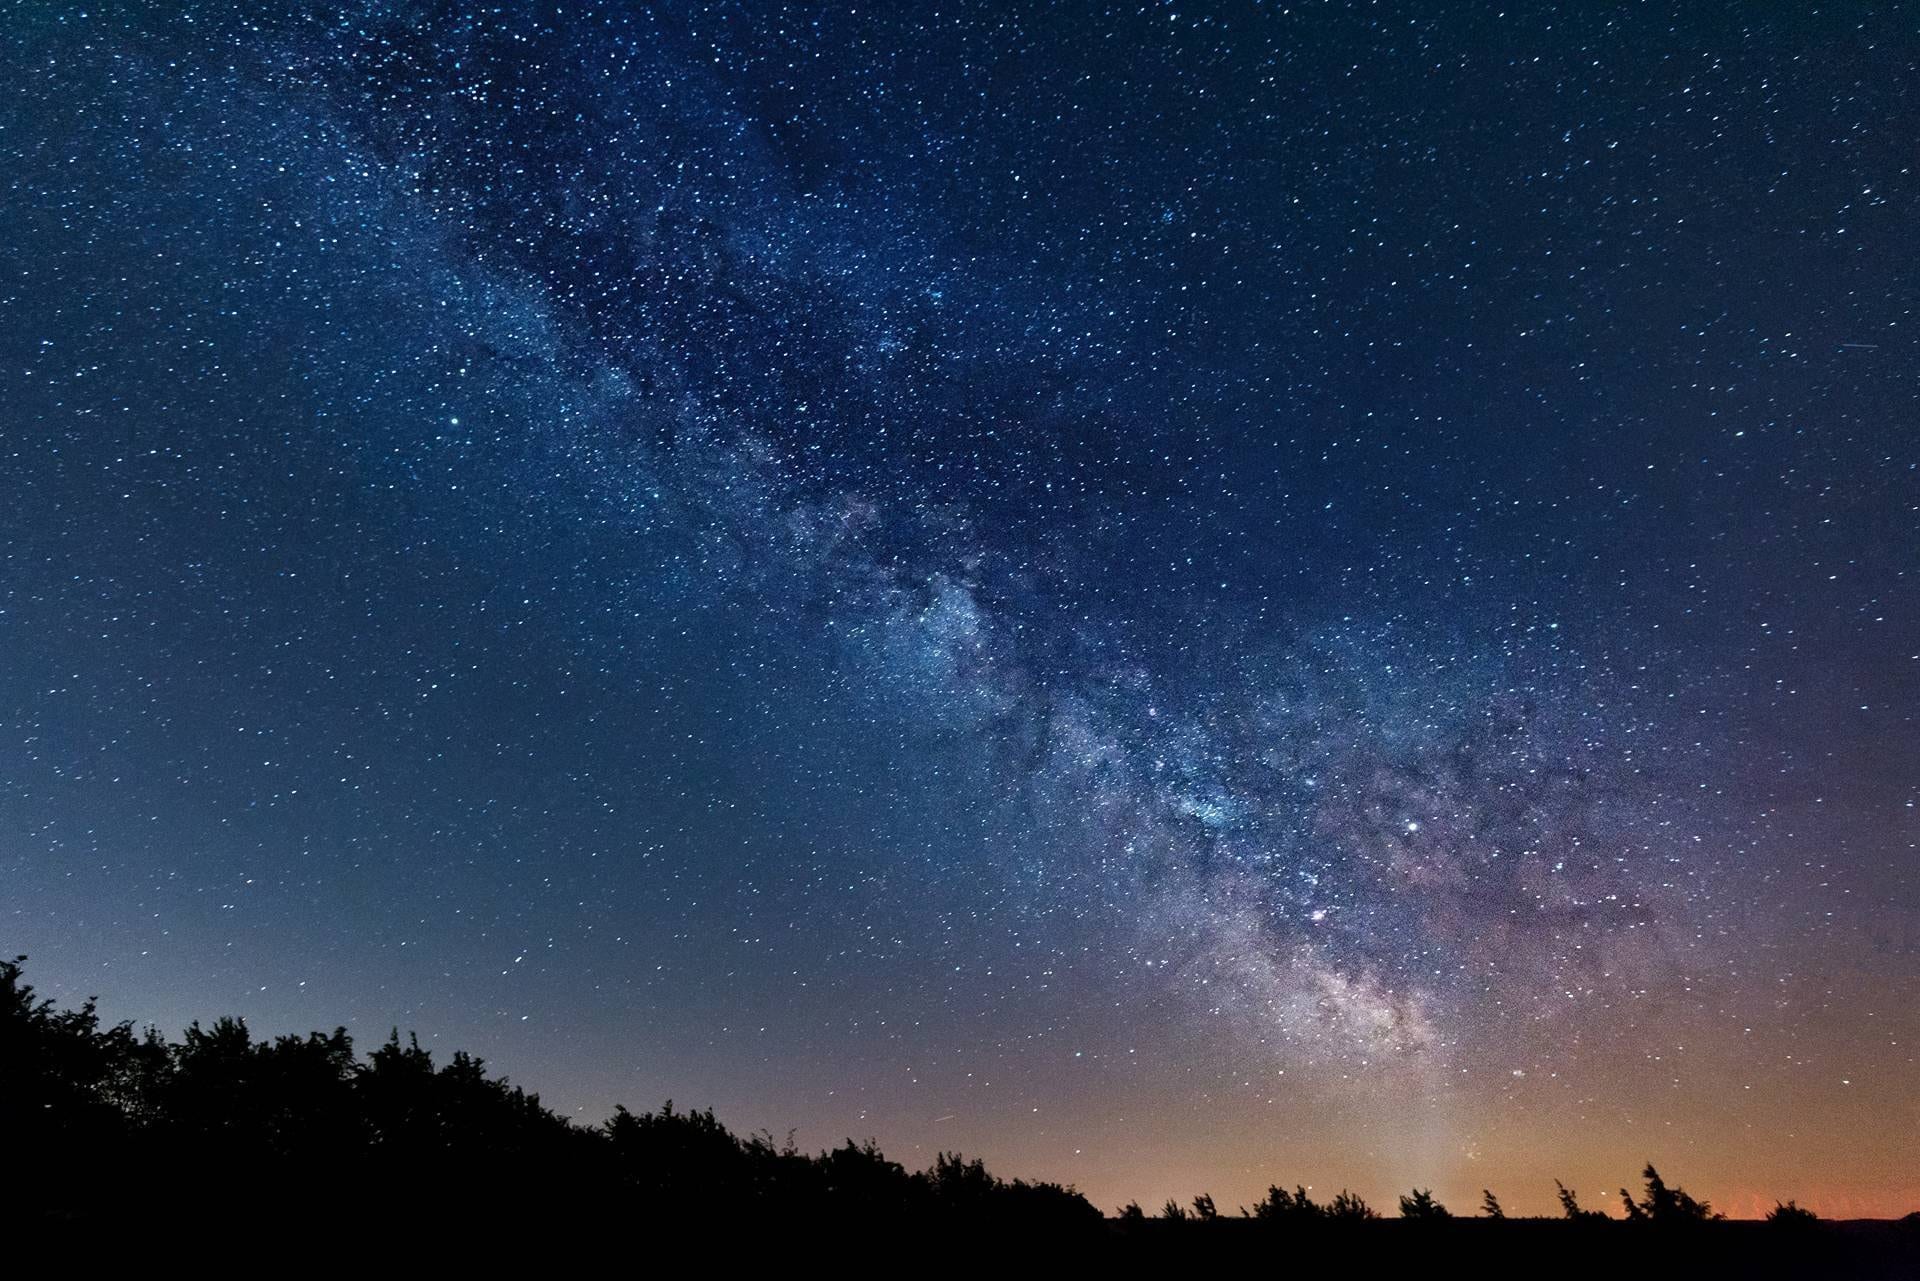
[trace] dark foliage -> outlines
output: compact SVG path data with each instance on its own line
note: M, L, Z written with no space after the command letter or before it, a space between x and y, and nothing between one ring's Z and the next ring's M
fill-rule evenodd
M1198 1249L1218 1263L1267 1258L1277 1231L1296 1264L1344 1268L1362 1247L1378 1265L1423 1266L1441 1249L1484 1260L1490 1243L1531 1259L1564 1247L1557 1274L1912 1276L1920 1224L1828 1225L1790 1201L1777 1206L1765 1224L1716 1224L1723 1217L1646 1166L1642 1196L1623 1195L1630 1219L1701 1227L1672 1233L1508 1218L1487 1190L1480 1218L1455 1218L1424 1188L1400 1197L1401 1227L1346 1189L1325 1204L1277 1186L1237 1217L1221 1217L1210 1194L1168 1203L1159 1219L1130 1202L1112 1226L1072 1187L993 1176L981 1161L945 1151L918 1173L888 1158L869 1140L810 1155L765 1133L736 1137L708 1110L617 1111L603 1126L577 1126L463 1052L441 1062L397 1031L363 1058L344 1030L259 1040L237 1019L190 1026L177 1042L101 1023L91 1002L66 1012L35 998L18 961L0 962L0 1165L9 1223L175 1238L188 1229L268 1244L320 1242L345 1229L358 1241L552 1250L560 1225L631 1224L624 1232L745 1247L815 1228L837 1243L1018 1242L1096 1258L1177 1268ZM1556 1183L1566 1219L1611 1224ZM720 1233L732 1223L773 1231L736 1242Z
M1270 1186L1266 1197L1256 1204L1251 1213L1254 1219L1297 1224L1314 1222L1325 1217L1325 1210L1309 1197L1304 1187L1297 1187L1292 1194L1276 1186Z
M1373 1209L1358 1195L1342 1189L1326 1207L1326 1216L1329 1220L1344 1221L1368 1220L1378 1218L1378 1212Z
M1725 1218L1713 1212L1708 1202L1698 1201L1679 1187L1669 1188L1650 1162L1643 1170L1645 1192L1638 1205L1624 1188L1622 1194L1630 1220L1640 1220L1663 1225L1699 1223Z
M1556 1180L1557 1195L1565 1218L1576 1221L1606 1221L1608 1217L1604 1211L1582 1209L1575 1193Z
M942 1152L929 1170L911 1173L868 1141L809 1156L766 1135L736 1137L709 1111L617 1111L601 1128L576 1126L463 1052L438 1065L416 1039L394 1035L362 1060L345 1031L257 1041L238 1019L192 1025L176 1043L127 1026L101 1027L92 1004L59 1012L23 982L20 959L0 963L0 1123L15 1206L38 1217L163 1222L198 1217L266 1224L350 1213L358 1223L487 1225L499 1206L521 1216L619 1207L653 1220L686 1223L741 1217L818 1224L948 1225L1059 1233L1101 1226L1102 1215L1070 1186L996 1177L978 1160Z

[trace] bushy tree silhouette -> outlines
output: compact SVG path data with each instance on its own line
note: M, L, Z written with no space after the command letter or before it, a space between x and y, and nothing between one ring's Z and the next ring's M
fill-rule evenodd
M1326 1217L1331 1220L1348 1221L1368 1220L1378 1218L1378 1213L1358 1195L1342 1189L1326 1207Z
M858 1146L849 1138L843 1145L822 1154L816 1163L820 1196L837 1205L845 1217L857 1220L876 1220L901 1211L926 1195L903 1165L886 1158L871 1138ZM805 1171L797 1169L792 1174L792 1182L805 1182Z
M1449 1219L1453 1216L1444 1206L1436 1200L1430 1190L1417 1188L1399 1198L1399 1211L1402 1218L1428 1221Z
M988 1172L980 1159L967 1160L959 1153L941 1152L928 1173L935 1201L949 1211L968 1217L982 1217L990 1207L999 1188L999 1181Z
M1582 1209L1574 1192L1556 1179L1557 1196L1565 1218L1582 1222L1605 1221L1609 1218L1603 1211Z
M1258 1220L1299 1224L1313 1222L1325 1218L1325 1210L1311 1199L1303 1186L1297 1186L1292 1194L1276 1186L1270 1186L1267 1195L1252 1208L1251 1217Z
M1782 1227L1798 1229L1810 1227L1819 1222L1819 1216L1810 1209L1798 1206L1797 1201L1791 1199L1784 1202L1776 1202L1775 1207L1765 1215L1765 1222Z
M1482 1217L1493 1219L1502 1219L1506 1218L1504 1210L1495 1194L1489 1189L1483 1189L1483 1197L1481 1209Z
M152 1078L165 1061L165 1051L135 1037L128 1023L102 1029L92 999L73 1011L56 1010L51 1001L36 1000L32 987L22 980L24 956L0 963L0 1130L14 1166L32 1172L31 1183L11 1178L10 1199L33 1198L36 1192L53 1205L77 1191L87 1179L93 1153L126 1151L139 1119L153 1113L148 1098Z
M1665 1225L1698 1223L1725 1217L1713 1212L1708 1202L1698 1201L1679 1187L1669 1187L1650 1161L1643 1170L1645 1193L1637 1205L1626 1190L1622 1188L1622 1196L1627 1205L1629 1218Z

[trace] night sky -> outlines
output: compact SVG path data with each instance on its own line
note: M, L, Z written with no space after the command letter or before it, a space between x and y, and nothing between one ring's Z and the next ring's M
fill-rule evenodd
M345 1024L365 1048L409 1026L441 1054L465 1047L584 1123L670 1098L819 1147L870 1136L911 1167L957 1147L1003 1173L1072 1181L1104 1208L1210 1191L1230 1209L1277 1181L1384 1200L1417 1181L1465 1211L1491 1186L1515 1212L1548 1210L1556 1177L1596 1200L1647 1161L1738 1215L1791 1195L1832 1215L1920 1208L1920 316L1920 14L1896 5L1632 4L670 5L8 5L0 39L0 927L43 994L165 1029L231 1012L262 1034Z

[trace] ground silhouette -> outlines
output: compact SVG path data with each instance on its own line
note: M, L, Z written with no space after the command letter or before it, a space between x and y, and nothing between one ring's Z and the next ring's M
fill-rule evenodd
M1761 1221L1730 1222L1646 1165L1639 1197L1622 1189L1623 1219L1581 1205L1573 1191L1559 1185L1560 1219L1513 1219L1488 1189L1477 1215L1454 1214L1425 1188L1402 1194L1395 1219L1345 1189L1326 1202L1275 1185L1254 1205L1226 1213L1207 1192L1150 1216L1135 1202L1106 1217L1070 1185L997 1177L979 1160L942 1152L927 1170L910 1171L866 1140L811 1154L766 1133L736 1136L709 1110L617 1111L603 1126L579 1126L460 1051L441 1063L399 1031L362 1058L344 1030L258 1040L235 1018L190 1026L178 1041L99 1020L93 1001L68 1011L36 998L19 959L0 963L0 1206L27 1243L79 1242L87 1231L163 1243L206 1231L267 1247L345 1239L363 1244L539 1254L612 1247L599 1233L645 1231L716 1251L814 1240L881 1251L1021 1247L1065 1260L1172 1268L1284 1258L1296 1267L1345 1266L1362 1257L1380 1268L1430 1268L1447 1257L1484 1275L1552 1269L1562 1275L1920 1276L1920 1222L1830 1224L1789 1200Z

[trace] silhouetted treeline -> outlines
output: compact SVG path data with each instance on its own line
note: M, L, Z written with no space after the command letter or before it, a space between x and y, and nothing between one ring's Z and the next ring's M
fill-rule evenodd
M1258 1221L1296 1224L1362 1222L1382 1217L1359 1195L1343 1189L1325 1204L1316 1202L1302 1185L1291 1191L1273 1185L1253 1206L1240 1209L1240 1217ZM1645 1195L1638 1200L1623 1188L1624 1219L1672 1226L1720 1221L1725 1218L1678 1187L1669 1187L1653 1165L1644 1168ZM1399 1215L1401 1219L1430 1223L1454 1219L1454 1214L1427 1189L1416 1189L1398 1198ZM1159 1217L1170 1222L1209 1221L1221 1217L1211 1194L1200 1194L1187 1207L1169 1198ZM1607 1222L1611 1217L1602 1211L1582 1209L1574 1192L1555 1182L1564 1218L1581 1222ZM1766 1221L1802 1225L1818 1221L1812 1212L1789 1202L1777 1205ZM1480 1215L1487 1219L1505 1220L1505 1213L1493 1191L1483 1190ZM1137 1203L1122 1208L1121 1219L1129 1223L1143 1222L1147 1216Z
M929 1169L911 1172L867 1141L809 1155L767 1133L737 1137L708 1110L617 1111L603 1126L576 1125L462 1052L437 1065L415 1040L394 1035L362 1058L344 1030L258 1040L236 1019L189 1027L178 1042L99 1021L92 1002L66 1012L34 996L18 960L0 965L0 1222L174 1233L208 1227L279 1242L347 1231L355 1242L546 1243L549 1232L645 1224L678 1237L740 1225L826 1230L835 1240L975 1242L1016 1237L1092 1257L1176 1265L1198 1254L1215 1263L1265 1258L1281 1240L1294 1263L1346 1261L1362 1241L1374 1263L1422 1266L1448 1250L1581 1276L1630 1266L1639 1276L1713 1274L1920 1276L1920 1224L1827 1224L1793 1202L1780 1203L1764 1223L1731 1223L1647 1165L1638 1197L1622 1189L1622 1219L1582 1206L1573 1190L1558 1185L1562 1219L1510 1219L1489 1189L1474 1214L1454 1214L1425 1188L1403 1194L1393 1219L1345 1189L1326 1201L1275 1185L1253 1205L1223 1213L1207 1193L1151 1216L1133 1203L1108 1220L1071 1186L997 1178L979 1161L943 1152Z
M709 1111L618 1111L603 1127L577 1126L463 1052L438 1065L416 1040L395 1035L362 1059L344 1030L256 1041L240 1021L225 1018L170 1042L123 1024L102 1027L92 1002L68 1012L36 999L17 961L0 963L0 1126L14 1207L59 1219L193 1214L282 1218L341 1213L437 1222L618 1206L627 1214L684 1224L721 1218L856 1223L982 1225L1028 1230L1099 1229L1102 1215L1072 1187L996 1177L979 1161L944 1152L926 1171L909 1171L866 1142L811 1155L765 1134L736 1137Z

